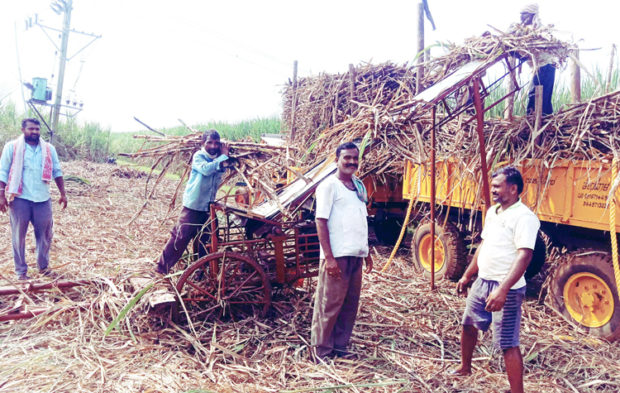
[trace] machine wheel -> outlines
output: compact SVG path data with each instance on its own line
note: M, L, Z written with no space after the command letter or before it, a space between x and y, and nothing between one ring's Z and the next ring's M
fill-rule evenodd
M547 250L550 245L551 241L548 236L541 231L539 231L537 235L535 246L533 252L532 259L524 275L525 279L528 280L538 274L542 269L546 259ZM545 242L545 236L548 239Z
M382 219L375 221L373 227L374 227L374 231L378 241L386 245L394 246L400 234L403 223L403 220L396 217L386 217Z
M611 341L620 338L620 304L610 254L604 251L592 250L579 250L569 254L568 261L560 266L553 275L551 283L551 291L554 304L563 317L572 323L584 328L589 333Z
M263 269L253 260L243 255L232 252L219 252L203 257L186 269L180 278L176 286L192 321L206 319L210 317L228 316L240 318L257 314L264 317L271 305L271 285Z
M462 236L456 227L448 221L443 227L435 223L435 270L436 278L447 278L451 280L458 280L464 272L467 262L467 254ZM411 248L413 262L416 267L421 268L426 276L430 276L431 272L431 250L433 244L431 238L431 222L426 222L417 227L413 236Z

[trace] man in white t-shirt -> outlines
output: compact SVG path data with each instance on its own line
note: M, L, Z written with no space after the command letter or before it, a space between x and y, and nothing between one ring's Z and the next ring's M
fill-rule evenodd
M359 150L353 142L340 144L336 151L337 165L336 173L328 177L316 188L316 223L320 246L320 256L321 260L315 297L311 333L311 343L316 360L334 356L343 356L348 354L346 349L350 339L358 310L362 278L362 260L366 259L366 274L372 271L373 262L369 253L368 240L367 211L366 207L367 195L363 183L353 175L358 170Z
M531 260L540 222L534 213L520 201L519 196L523 189L523 180L519 170L509 166L499 170L492 175L491 190L495 204L487 212L483 231L481 236L483 240L476 252L471 263L457 285L457 291L462 294L466 293L468 284L477 272L478 277L474 283L467 298L467 303L462 322L461 349L461 366L452 373L458 375L471 375L472 356L477 340L478 330L486 331L492 323L494 345L503 351L507 374L512 393L523 392L523 363L519 345L519 337L521 314L521 306L525 293L525 283L524 274Z

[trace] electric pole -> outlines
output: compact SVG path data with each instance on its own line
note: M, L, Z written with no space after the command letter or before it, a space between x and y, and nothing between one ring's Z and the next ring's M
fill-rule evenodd
M56 90L56 96L53 108L52 121L52 132L50 136L50 143L53 139L53 135L57 130L61 106L62 95L65 69L67 58L67 51L70 32L70 26L72 6L72 0L66 0L59 3L63 4L64 19L62 33L60 53L60 59L58 75L58 80Z
M52 0L50 7L57 15L63 15L63 25L61 30L50 26L43 25L35 13L34 20L31 16L26 21L26 31L35 25L41 28L52 43L56 49L56 53L59 53L58 80L56 86L56 93L54 103L48 103L52 98L52 93L51 89L47 88L47 79L38 77L33 79L33 84L23 82L25 86L32 90L32 98L27 102L50 131L50 141L53 141L53 136L58 130L58 124L60 115L63 107L67 108L67 116L73 116L82 110L83 105L80 101L79 108L76 102L71 106L68 100L65 106L62 103L62 98L66 64L94 42L102 36L100 35L73 30L70 25L73 0ZM69 34L76 33L81 35L90 37L90 41L83 45L74 53L70 55L68 51ZM50 116L47 123L33 104L51 106ZM58 45L57 40L52 38L48 31L59 32L61 37L60 48ZM69 114L69 110L74 111L72 115ZM47 125L50 123L51 127Z

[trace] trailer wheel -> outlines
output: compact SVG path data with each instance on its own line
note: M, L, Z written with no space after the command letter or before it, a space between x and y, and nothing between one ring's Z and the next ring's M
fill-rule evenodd
M594 250L579 250L568 254L568 261L560 266L553 275L551 283L551 291L554 304L562 316L570 322L583 328L589 333L612 341L620 338L620 304L610 254L604 251Z
M464 272L467 262L467 254L462 236L456 227L451 222L447 222L443 227L435 223L435 271L436 277L440 279L445 277L451 280L458 280ZM431 222L426 222L417 227L414 234L411 246L413 262L416 267L421 269L426 276L430 276L431 272L431 251L433 244L431 237Z
M543 232L539 230L536 240L535 246L533 252L532 259L524 275L525 279L528 280L537 275L542 269L546 259L547 250L550 246L551 242L550 237Z
M213 317L232 317L240 319L246 316L252 316L256 314L264 317L271 305L271 285L263 269L253 260L243 255L233 252L219 252L203 257L186 269L177 283L176 287L182 299L192 321L203 320Z

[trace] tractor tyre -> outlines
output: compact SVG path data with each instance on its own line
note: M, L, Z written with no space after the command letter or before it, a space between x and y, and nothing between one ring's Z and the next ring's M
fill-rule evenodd
M462 235L452 223L447 222L442 226L435 223L435 274L437 279L446 278L455 281L461 277L467 265L467 253ZM431 271L431 249L433 244L431 240L431 222L425 222L417 227L413 236L411 247L412 257L413 263L418 270L422 270L425 276L430 277Z
M533 253L532 258L524 275L525 279L528 280L533 277L537 275L542 269L546 259L548 244L544 239L545 234L540 230L537 235L535 246Z
M607 251L593 250L577 250L569 254L566 262L557 268L552 277L550 291L555 308L567 321L582 328L590 334L612 341L620 338L620 302L610 255Z

